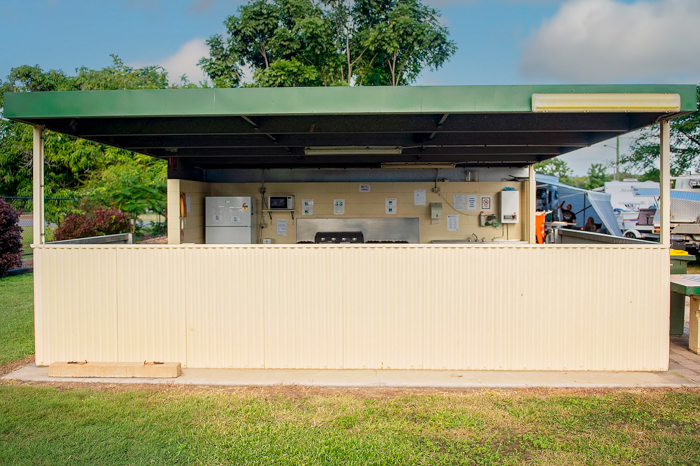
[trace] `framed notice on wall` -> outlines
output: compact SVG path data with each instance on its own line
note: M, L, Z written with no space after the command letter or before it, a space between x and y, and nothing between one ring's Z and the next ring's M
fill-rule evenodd
M481 210L488 211L488 210L492 210L492 197L490 196L481 196Z

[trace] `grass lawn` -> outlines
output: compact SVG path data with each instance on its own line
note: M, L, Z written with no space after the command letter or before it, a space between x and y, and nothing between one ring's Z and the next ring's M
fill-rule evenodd
M520 464L524 462L544 464L698 464L700 460L700 401L697 391L647 391L577 392L534 390L510 391L452 391L332 390L293 388L241 389L235 390L171 388L131 389L122 387L109 389L0 385L0 464L21 460L29 464L58 463L191 463L214 464Z
M688 263L687 272L689 274L700 274L700 261L694 261Z
M203 464L523 464L700 464L700 390L464 390L327 389L298 387L242 388L232 389L167 386L78 384L24 384L0 381L0 463L39 464L87 463L94 464L196 463ZM32 275L0 279L0 361L12 361L32 352Z
M33 305L33 274L25 274L17 276L0 279L0 366L33 354L34 350Z

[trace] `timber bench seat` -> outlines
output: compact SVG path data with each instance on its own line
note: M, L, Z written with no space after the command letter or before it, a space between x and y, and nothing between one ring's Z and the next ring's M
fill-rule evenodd
M682 295L690 297L689 341L689 350L700 355L700 335L698 329L700 317L700 274L680 274L678 275L671 275L671 291Z
M73 361L69 362L55 362L49 365L49 370L48 375L52 377L103 378L175 378L181 375L181 364L177 362L102 362Z

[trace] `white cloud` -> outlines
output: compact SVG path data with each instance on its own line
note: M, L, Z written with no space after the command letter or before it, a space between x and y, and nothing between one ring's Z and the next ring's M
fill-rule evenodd
M181 75L186 75L189 81L196 84L207 79L204 74L197 64L202 57L209 56L209 50L204 38L196 38L186 43L179 48L175 54L153 62L140 62L129 65L137 68L149 65L160 65L168 71L168 75L170 83L179 83Z
M520 65L521 70L527 77L567 82L677 82L700 83L700 60L698 60L697 45L700 41L700 0L671 0L637 1L630 4L612 0L571 0L564 4L552 18L544 22L525 45Z

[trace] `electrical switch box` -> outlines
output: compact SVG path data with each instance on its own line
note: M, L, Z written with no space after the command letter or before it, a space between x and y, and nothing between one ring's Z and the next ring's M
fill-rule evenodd
M443 214L443 207L441 202L430 202L431 216L431 224L437 224L441 223L442 218Z
M505 190L500 193L501 206L500 204L500 215L501 223L510 224L518 222L520 215L519 211L520 207L519 192L514 190Z

